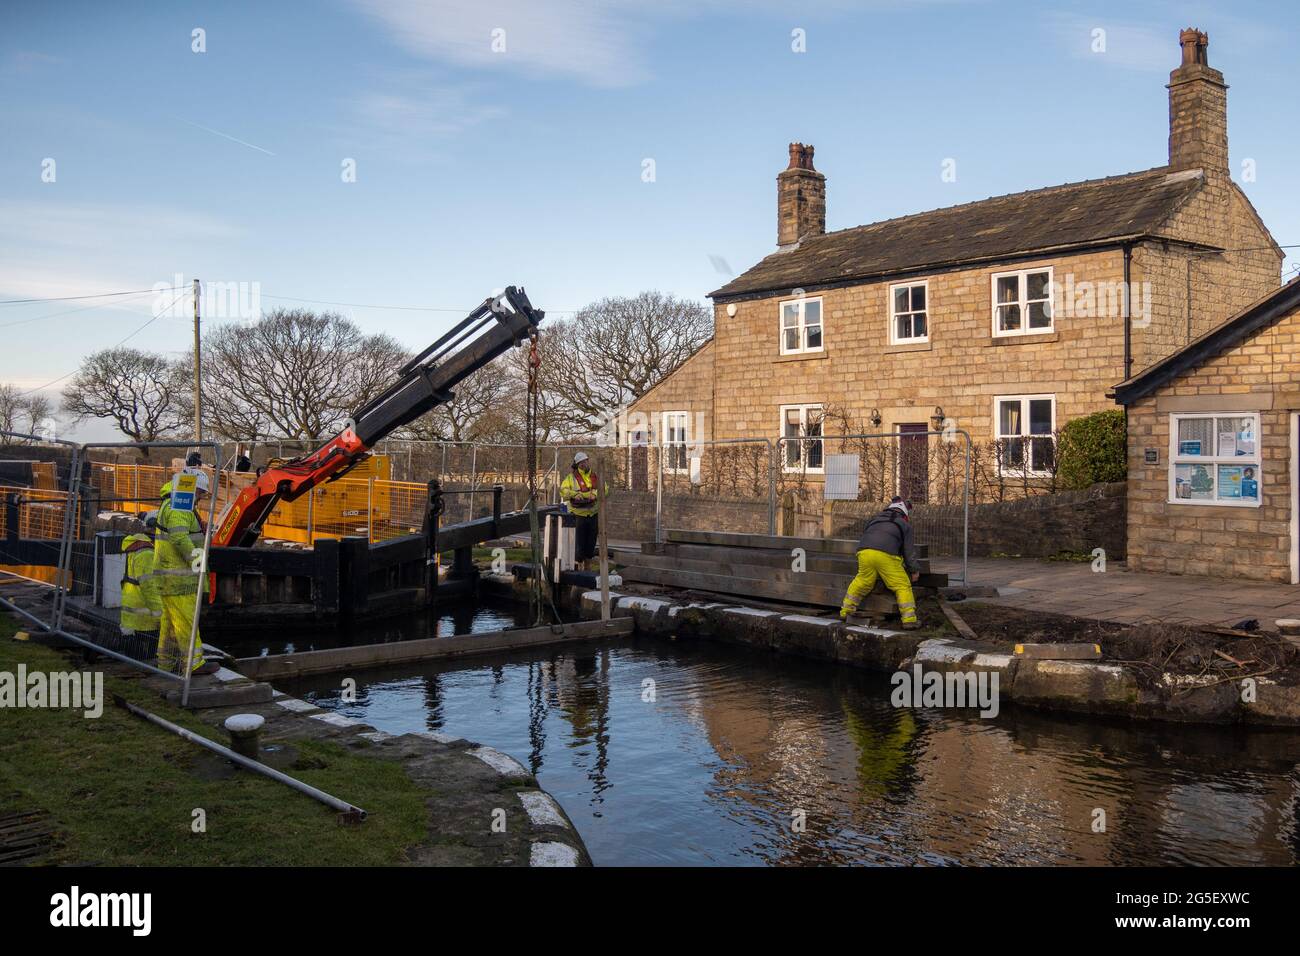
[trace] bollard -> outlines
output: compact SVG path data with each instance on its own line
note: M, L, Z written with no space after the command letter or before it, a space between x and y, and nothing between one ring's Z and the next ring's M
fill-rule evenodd
M260 760L260 732L266 720L261 716L253 714L236 714L226 719L224 726L230 735L232 749L240 755L253 760Z

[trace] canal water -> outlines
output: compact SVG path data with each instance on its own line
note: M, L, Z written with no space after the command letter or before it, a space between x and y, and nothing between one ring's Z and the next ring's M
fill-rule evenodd
M798 864L1295 864L1300 858L1300 734L1091 720L1007 708L992 721L968 712L893 708L888 677L731 646L640 638L451 664L358 672L356 702L342 703L338 676L303 681L293 690L318 704L395 734L432 729L492 745L525 763L571 816L597 864ZM512 608L478 608L436 618L438 634L522 624ZM383 624L386 640L427 635L430 621Z

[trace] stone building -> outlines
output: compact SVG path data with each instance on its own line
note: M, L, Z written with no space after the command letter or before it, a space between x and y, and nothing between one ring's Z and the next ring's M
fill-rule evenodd
M1128 410L1128 500L1127 561L1136 570L1239 577L1300 584L1297 514L1300 412L1300 281L1297 277L1182 348L1115 387L1114 398Z
M923 432L948 426L970 431L974 442L999 446L998 466L1038 477L1054 468L1054 435L1067 420L1110 407L1108 389L1189 343L1240 308L1278 287L1283 253L1229 172L1225 79L1207 63L1208 38L1197 30L1181 32L1182 63L1169 75L1169 162L1144 171L1018 193L826 233L826 177L814 167L814 147L791 143L788 167L777 176L777 250L711 294L716 324L713 338L630 409L664 443L685 445L718 439L795 437L780 452L782 467L818 482L824 466L820 436L855 431L917 433L918 451L907 469L906 438L899 440L899 491L924 498L927 481Z

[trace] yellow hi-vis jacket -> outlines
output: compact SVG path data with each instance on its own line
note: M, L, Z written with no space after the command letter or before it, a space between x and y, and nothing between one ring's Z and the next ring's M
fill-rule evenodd
M561 500L567 505L571 513L580 516L591 516L596 514L599 508L598 476L580 466L576 475L572 472L563 479L560 491Z
M121 601L120 624L122 630L140 633L156 633L159 629L162 605L153 571L154 565L154 545L151 537L143 534L132 534L123 539L122 549L126 559L124 576L121 581Z
M202 548L204 537L202 525L197 516L192 512L174 510L169 499L164 501L158 512L157 525L155 532L154 575L161 597L206 593L206 575L199 581L200 575L193 569L193 553Z

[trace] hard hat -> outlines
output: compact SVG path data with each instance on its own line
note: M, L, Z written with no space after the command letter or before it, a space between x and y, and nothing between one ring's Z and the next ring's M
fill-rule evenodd
M579 451L574 455L573 464L576 465L588 461L589 457L584 451Z
M196 491L205 494L210 492L210 483L206 472L198 472L196 475Z
M169 479L160 489L160 497L169 497L173 489L172 483Z
M147 528L151 530L156 528L158 520L158 510L154 509L146 513L144 517L144 522Z
M909 501L899 496L894 496L891 501L888 508L898 510L906 517L910 516L912 506Z

